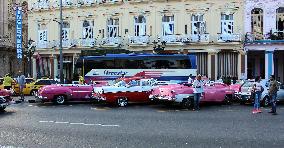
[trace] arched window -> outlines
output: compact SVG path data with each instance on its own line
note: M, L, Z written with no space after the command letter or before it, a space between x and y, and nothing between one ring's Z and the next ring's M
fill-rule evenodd
M172 35L174 35L174 18L173 14L172 16L166 16L166 15L162 17L162 24L163 32L163 36Z
M263 10L259 8L254 8L251 12L251 31L255 36L256 39L263 39Z
M191 30L192 34L205 34L206 30L206 25L204 19L204 15L202 14L195 14L191 16L191 25L192 29Z
M38 42L46 42L47 40L47 29L46 24L42 23L39 23L38 26Z
M281 7L277 9L276 12L276 27L278 35L284 37L284 7Z
M134 17L135 23L134 22L135 30L135 36L145 36L146 34L146 19L143 15L139 15L139 16Z
M90 21L86 20L83 22L83 39L93 39L94 37L94 30L93 32L94 28L94 21Z
M108 18L107 25L108 37L118 37L119 35L119 19L117 18L110 18L109 20Z
M224 34L233 34L233 29L234 23L233 18L233 14L221 14L221 33Z
M62 40L64 41L69 40L70 36L70 26L69 22L63 22L62 29Z

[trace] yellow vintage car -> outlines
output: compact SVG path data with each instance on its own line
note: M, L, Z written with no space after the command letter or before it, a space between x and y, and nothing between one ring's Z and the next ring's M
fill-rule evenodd
M4 89L4 85L3 84L4 79L2 78L0 78L0 89ZM12 85L14 85L14 82L16 81L14 81Z
M36 95L39 89L44 86L46 85L57 84L58 82L52 79L38 79L38 80L26 84L23 91L24 95ZM17 85L19 84L15 85L14 90L17 93L15 94L19 94L19 85Z
M32 83L33 83L36 81L32 78L27 78L25 79L26 81L25 87L23 91L25 95L29 95L31 94L27 92L29 92L29 89ZM19 94L19 84L17 83L14 85L13 86L14 94ZM16 82L16 77L15 80Z

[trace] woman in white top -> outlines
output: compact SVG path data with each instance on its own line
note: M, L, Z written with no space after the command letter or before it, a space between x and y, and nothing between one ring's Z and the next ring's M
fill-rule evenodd
M194 109L192 110L197 110L201 109L199 107L199 105L201 94L204 92L203 88L204 84L202 80L201 79L201 75L198 75L196 80L194 80L193 85L192 85L194 89Z
M252 112L253 114L257 113L261 113L260 106L260 101L262 94L262 93L264 89L260 82L261 81L261 77L259 76L258 75L255 79L255 83L253 85L252 89L252 93L254 93L254 108Z

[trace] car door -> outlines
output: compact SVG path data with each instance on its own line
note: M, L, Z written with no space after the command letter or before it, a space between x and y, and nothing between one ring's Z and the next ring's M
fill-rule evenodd
M80 85L76 84L71 87L72 88L74 100L79 101L86 101L91 98L92 88L91 86L87 85Z
M208 86L204 86L204 93L201 95L203 95L201 99L202 102L208 102L212 101L215 95L215 92L214 85L210 85Z
M284 85L282 85L284 84L280 85L279 91L277 93L277 97L279 101L283 102L284 100Z
M135 80L135 82L130 82L128 85L128 87L126 87L126 96L128 99L128 101L133 102L141 102L141 98L144 98L142 97L141 96L142 89L140 85L140 80Z

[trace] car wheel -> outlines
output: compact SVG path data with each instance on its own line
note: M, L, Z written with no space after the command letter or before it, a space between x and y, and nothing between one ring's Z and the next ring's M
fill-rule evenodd
M6 107L0 107L0 112L4 112Z
M38 92L37 90L32 90L31 93L32 96L37 96Z
M119 107L123 107L127 106L128 102L127 98L123 97L119 98L118 97L117 103Z
M65 100L65 96L61 95L57 96L56 96L55 100L54 100L56 104L64 104L66 99Z
M184 98L182 102L181 101L182 108L185 108L190 109L192 107L193 103L193 99L191 98Z
M262 101L262 106L266 107L269 106L270 101L269 103L269 97L267 96L266 95Z
M226 95L224 100L224 104L231 105L232 103L232 96L228 95Z

